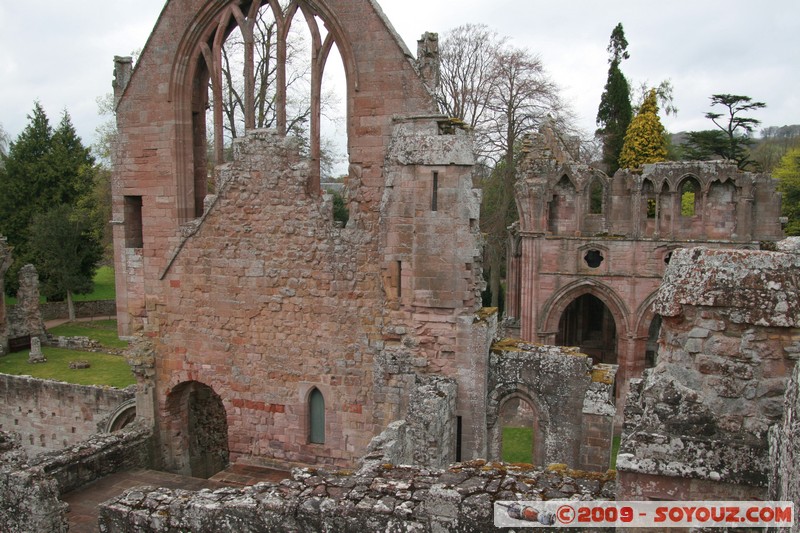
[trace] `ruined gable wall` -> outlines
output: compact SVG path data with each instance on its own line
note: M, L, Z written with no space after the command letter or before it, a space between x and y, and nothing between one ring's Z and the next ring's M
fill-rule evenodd
M229 416L232 458L245 455L297 461L352 462L385 424L403 416L416 370L457 374L465 365L455 360L462 346L478 347L472 328L480 273L476 250L478 197L471 188L471 149L465 132L442 132L436 117L395 121L398 115L429 114L436 106L381 12L367 0L340 0L318 5L343 31L348 76L350 169L346 188L351 220L345 229L332 228L329 204L304 192L310 174L289 147L264 132L253 132L237 149L237 163L222 171L223 181L230 180L202 221L185 224L178 232L181 202L172 176L162 168L181 173L183 115L161 100L182 87L171 87L164 63L173 52L183 62L186 43L195 34L183 32L195 10L199 21L213 20L214 3L169 2L121 101L120 129L127 132L116 184L116 214L124 215L119 195L142 195L143 248L124 248L125 224L116 229L119 288L128 296L119 306L121 322L139 323L156 342L159 410L165 414L168 393L183 380L199 380L221 394ZM304 396L317 385L331 406L329 440L323 448L306 446ZM418 216L420 198L434 171L440 174L441 207L437 216ZM382 306L392 291L389 270L398 266L398 281L407 289L399 306ZM400 256L390 247L409 238L414 242L407 256ZM402 137L398 154L386 156L392 135ZM421 148L429 140L442 145L432 158ZM155 120L150 111L160 110L164 119ZM135 114L136 105L148 108L147 113ZM177 49L172 36L184 35ZM167 141L173 134L180 138L177 145ZM472 384L472 374L459 378ZM486 328L480 328L485 348Z
M675 251L654 309L664 317L657 365L636 388L626 404L625 428L618 463L625 498L664 497L679 492L684 496L703 496L692 491L711 481L730 487L730 496L763 497L768 477L767 430L783 416L783 395L798 352L798 290L795 273L800 265L800 255L783 253L733 250L694 249Z
M194 236L187 239L165 277L164 303L151 311L155 336L157 382L161 413L168 417L166 402L171 389L184 381L199 381L211 387L223 400L228 416L231 458L253 456L300 462L352 462L376 432L372 415L374 381L371 368L376 351L369 340L379 338L381 323L379 261L375 255L374 237L362 230L334 227L330 210L305 192L307 166L299 161L296 145L268 131L258 131L237 142L237 161L222 170L224 187ZM306 410L307 394L315 386L320 389L326 401L326 445L308 445Z
M162 290L157 281L179 240L178 224L186 214L178 209L185 202L179 195L178 182L187 171L185 161L190 158L191 139L185 138L190 109L177 109L181 95L190 90L190 75L199 52L195 48L202 32L216 27L216 18L222 9L221 3L204 0L173 0L168 2L127 86L119 94L121 98L117 111L119 138L115 160L114 196L115 250L121 333L130 334L145 325L145 301ZM333 15L345 33L352 56L348 58L348 123L351 170L350 198L357 206L351 216L364 216L363 224L374 230L384 181L382 166L392 127L391 116L432 112L435 108L430 96L382 15L368 0L331 0L320 5ZM142 196L143 248L125 246L125 220L124 195Z

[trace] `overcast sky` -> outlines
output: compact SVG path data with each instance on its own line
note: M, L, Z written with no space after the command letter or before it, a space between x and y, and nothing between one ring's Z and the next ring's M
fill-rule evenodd
M631 56L621 67L632 85L671 79L679 115L662 119L669 132L708 129L713 125L702 116L709 110L709 95L716 93L744 94L767 104L767 108L750 114L765 126L800 124L800 0L768 0L760 3L738 0L672 0L666 3L647 0L561 0L377 0L409 48L416 53L416 41L424 31L442 32L464 23L485 23L502 35L510 37L513 44L537 53L579 118L579 125L587 131L595 130L595 116L607 73L607 45L612 28L620 21L624 26ZM161 0L105 0L27 1L0 0L0 123L13 140L26 125L35 99L40 101L54 124L66 107L85 144L93 143L98 122L96 98L111 91L113 55L127 55L143 46L165 2Z

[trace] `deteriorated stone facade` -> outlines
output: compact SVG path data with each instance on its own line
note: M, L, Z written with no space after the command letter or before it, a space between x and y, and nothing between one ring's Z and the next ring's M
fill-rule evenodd
M281 132L280 115L277 130L252 130L234 142L234 161L217 168L214 195L205 194L205 99L193 88L214 84L218 34L237 9L269 8L266 2L175 0L168 2L133 73L126 62L118 61L116 87L119 140L114 182L115 251L120 332L125 335L141 332L153 341L154 375L140 377L140 406L151 406L163 448L164 467L177 472L192 472L192 458L186 456L186 418L195 395L208 390L218 397L225 419L229 459L352 465L389 422L406 417L410 393L419 374L450 376L457 384L456 413L467 427L485 428L485 420L470 402L485 401L485 389L472 370L485 364L493 323L477 318L482 286L478 229L479 193L472 188L473 153L469 136L446 118L432 115L436 107L409 54L372 0L295 1L308 20L321 20L341 54L347 76L349 174L345 180L345 196L350 216L344 228L333 222L330 198L319 193L313 114L311 158L300 158L298 145ZM311 397L318 390L324 399L325 442L311 442ZM463 438L464 458L485 456L485 438Z
M618 394L624 395L629 380L654 364L659 319L651 307L673 251L694 246L758 249L760 242L781 239L780 197L770 176L739 171L734 165L721 162L688 162L645 165L642 171L621 170L611 177L594 168L574 162L548 127L525 141L516 192L520 220L512 232L509 249L507 319L525 340L549 344L578 346L597 361L620 365Z
M640 380L634 380L626 406L624 431L618 461L620 500L653 499L765 499L771 470L768 437L769 426L786 424L784 416L792 417L791 408L784 414L784 397L791 373L800 353L800 289L797 274L800 270L800 255L780 252L698 249L675 251L654 306L663 319L657 365Z

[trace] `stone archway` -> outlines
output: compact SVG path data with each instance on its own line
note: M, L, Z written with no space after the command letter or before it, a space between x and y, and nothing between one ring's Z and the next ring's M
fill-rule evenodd
M513 394L504 400L499 409L498 423L500 427L500 457L506 462L541 464L541 458L536 455L543 447L543 441L539 432L539 417L536 408L523 395Z
M172 458L169 469L181 474L201 478L208 478L228 467L229 459L227 415L221 399L209 386L199 382L192 381L183 383L174 388L167 397L164 443L167 452L164 456Z
M488 453L489 459L499 461L503 459L503 430L514 415L508 411L516 410L519 415L519 407L523 405L523 410L528 412L522 414L522 421L528 423L531 430L531 463L535 465L543 465L548 462L546 440L549 424L548 412L544 405L539 402L534 392L524 384L518 383L507 383L500 386L489 395L487 418L488 426Z
M594 363L617 364L617 326L613 315L607 305L598 297L588 293L577 297L565 308L559 320L558 331L556 335L556 344L562 346L578 346L582 352L592 357Z

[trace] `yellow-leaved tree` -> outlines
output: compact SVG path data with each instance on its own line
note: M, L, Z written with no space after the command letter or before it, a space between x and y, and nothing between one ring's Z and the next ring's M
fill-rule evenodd
M627 129L619 161L620 168L628 168L633 169L638 168L645 164L663 161L667 160L667 146L665 138L665 131L658 115L657 93L655 89L651 89L641 106L637 115L633 119Z

